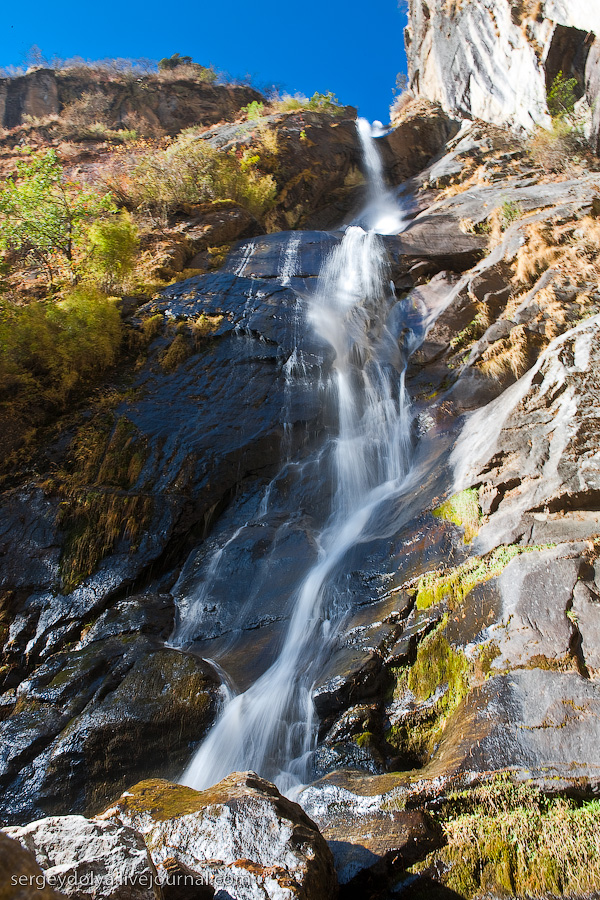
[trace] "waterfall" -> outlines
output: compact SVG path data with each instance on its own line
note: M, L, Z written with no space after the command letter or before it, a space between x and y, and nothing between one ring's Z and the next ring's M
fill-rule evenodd
M402 351L385 323L397 301L393 291L384 244L375 227L348 226L342 241L324 263L308 312L310 324L335 350L335 361L325 387L337 410L337 428L319 457L319 465L328 465L334 477L330 517L317 537L318 557L294 592L292 616L277 660L245 692L229 698L218 720L183 775L182 782L201 790L236 770L252 769L287 790L309 778L311 753L316 747L317 723L312 700L312 687L333 645L348 602L344 600L343 567L353 546L393 534L403 493L409 488L411 459L411 412L404 384L406 350ZM391 196L385 187L379 157L366 123L358 121L370 189L368 216L391 227ZM296 246L292 244L285 260L283 277L289 279ZM394 206L395 222L402 222L401 212ZM268 498L259 510L262 517L267 513ZM218 550L211 565L219 563Z

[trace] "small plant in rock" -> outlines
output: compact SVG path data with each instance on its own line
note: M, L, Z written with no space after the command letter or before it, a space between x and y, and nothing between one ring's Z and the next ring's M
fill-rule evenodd
M243 113L248 121L255 121L259 122L263 116L265 107L263 103L258 101L253 101L246 106L241 108L240 112Z
M508 227L523 215L523 210L522 206L519 202L506 200L501 207L502 218L505 227Z
M577 99L576 93L578 86L577 78L568 78L564 76L562 71L559 71L547 93L547 99L548 111L553 119L558 118L562 119L573 116Z

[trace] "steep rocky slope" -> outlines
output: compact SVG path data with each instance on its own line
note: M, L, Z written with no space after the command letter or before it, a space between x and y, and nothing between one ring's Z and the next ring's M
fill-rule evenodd
M478 122L455 123L435 104L417 101L380 145L390 176L409 179L400 192L410 220L402 233L383 238L398 301L387 325L398 346L416 346L406 376L414 413L414 492L392 537L357 548L347 574L356 601L313 692L321 729L313 782L299 797L307 815L254 775L237 775L202 793L157 781L129 787L142 776L175 777L217 714L223 695L219 671L204 659L217 658L242 689L272 662L291 614L292 585L316 554L314 524L326 516L329 486L316 480L308 456L329 426L314 385L333 360L300 313L324 259L340 242L339 231L259 232L236 207L199 207L170 222L187 259L207 251L210 228L232 227L227 242L241 236L219 270L193 275L125 308L133 335L144 336L143 351L98 403L82 402L26 463L12 472L0 508L3 656L1 708L3 819L18 826L47 813L57 817L10 831L48 871L64 864L64 832L90 845L90 866L107 866L95 843L108 818L146 873L156 866L235 887L239 898L335 895L331 858L313 823L328 841L344 897L382 897L399 883L412 892L580 894L598 890L597 810L592 801L600 784L598 653L600 618L598 409L600 336L600 191L597 161L583 153L559 174L512 132ZM358 199L358 151L350 120L303 112L274 115L268 122L281 143L279 200L272 211L272 229L306 223L327 228ZM203 138L226 150L252 141L253 126L238 121L211 128ZM186 652L167 645L178 616L192 598L201 612ZM246 605L249 570L265 557L274 562L268 585ZM585 878L566 838L578 830L587 855ZM96 813L111 803L99 820L60 818L72 812ZM268 495L273 520L260 518ZM149 855L130 829L145 834ZM211 596L197 589L211 576Z

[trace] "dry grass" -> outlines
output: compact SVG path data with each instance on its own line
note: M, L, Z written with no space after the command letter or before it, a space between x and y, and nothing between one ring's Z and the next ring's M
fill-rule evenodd
M545 223L536 222L526 227L526 241L517 253L515 271L513 280L522 284L531 284L545 271L556 263L561 255L555 241L555 235L551 227Z
M508 336L491 344L485 351L479 363L479 368L488 376L497 379L501 379L512 373L517 378L521 377L528 368L529 358L529 333L521 324L513 328Z
M394 125L399 122L402 114L414 99L414 95L411 90L405 89L395 98L390 108L390 122Z
M586 216L579 220L548 222L536 222L527 226L525 230L526 241L517 253L513 282L526 286L531 284L550 267L555 267L563 273L568 273L576 284L582 285L591 282L597 282L600 277L600 220Z

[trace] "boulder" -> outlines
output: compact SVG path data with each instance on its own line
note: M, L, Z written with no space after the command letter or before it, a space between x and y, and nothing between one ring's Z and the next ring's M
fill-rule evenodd
M1 724L2 818L18 822L37 813L96 810L120 793L137 775L178 774L189 758L190 745L201 739L216 714L221 701L220 682L211 668L194 656L157 646L152 639L120 633L111 637L90 641L78 650L65 651L52 655L20 685L8 715ZM114 614L104 617L115 632L119 627ZM137 618L142 629L149 627Z
M24 847L16 840L0 832L0 900L60 900L66 896L64 893L58 893L49 882L46 874L38 864L34 854Z
M393 184L404 181L425 169L442 151L448 141L456 135L459 129L459 123L444 112L439 104L420 99L409 103L394 123L394 127L387 135L377 140L388 176Z
M127 824L143 833L159 873L164 869L166 861L175 859L177 863L203 875L217 891L227 891L238 900L259 900L266 897L275 900L315 900L336 895L337 885L331 854L319 830L298 805L284 798L275 787L252 773L234 773L210 789L200 792L161 780L141 782L123 794L116 803L102 814L101 819Z
M62 817L47 817L25 826L5 829L6 834L35 856L47 882L60 890L60 894L78 900L162 900L162 894L156 871L142 836L131 828L114 822L89 820L81 816L70 815Z

